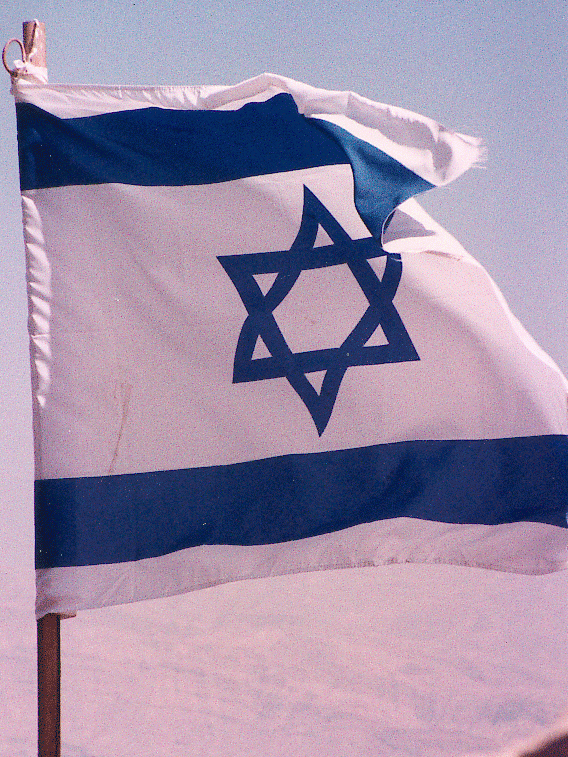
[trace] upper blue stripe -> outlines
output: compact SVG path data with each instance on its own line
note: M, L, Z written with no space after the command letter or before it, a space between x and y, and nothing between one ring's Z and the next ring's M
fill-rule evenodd
M59 118L31 104L17 103L20 180L21 190L76 185L118 183L148 186L177 186L215 183L248 177L330 165L351 164L354 178L354 200L357 210L373 236L380 240L384 222L402 201L433 186L387 154L332 123L301 116L291 95L282 93L264 102L247 104L235 111L200 111L148 108L67 119Z
M39 568L124 562L163 555L200 544L257 545L301 539L366 523L403 516L447 523L490 525L528 520L567 528L568 486L568 438L562 435L513 439L403 442L356 449L287 456L224 466L97 477L36 481L36 563Z
M247 104L235 111L175 110L155 107L66 119L59 118L31 104L17 103L17 114L21 189L28 189L87 184L118 183L148 186L177 186L206 184L312 167L348 163L348 158L335 139L299 114L293 98L287 94L280 94L265 102Z

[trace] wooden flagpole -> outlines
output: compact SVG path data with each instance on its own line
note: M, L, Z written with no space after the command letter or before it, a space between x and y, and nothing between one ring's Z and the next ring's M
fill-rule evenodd
M45 24L36 20L23 22L23 41L26 61L38 67L47 68L46 59L46 39Z
M61 714L60 703L61 667L60 644L60 616L56 614L48 614L37 621L38 688L38 757L60 757L61 751Z
M37 621L38 705L38 757L61 757L61 665L60 642L60 616L56 614L48 614ZM23 44L26 62L41 68L46 68L46 36L44 24L34 20L23 22Z

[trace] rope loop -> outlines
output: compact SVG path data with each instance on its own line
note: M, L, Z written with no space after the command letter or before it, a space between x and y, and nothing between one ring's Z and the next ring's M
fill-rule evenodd
M11 38L5 45L2 52L2 61L5 68L12 78L18 77L18 68L10 69L6 60L6 56L9 46L14 43L19 46L22 54L22 60L25 64L27 58L25 50L23 43L19 39L15 38Z

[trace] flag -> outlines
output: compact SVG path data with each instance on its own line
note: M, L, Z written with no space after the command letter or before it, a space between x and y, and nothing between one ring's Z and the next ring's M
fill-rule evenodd
M325 91L268 73L231 87L110 87L33 84L21 77L15 84L29 300L36 476L37 616L170 595L230 581L311 570L413 562L444 563L542 574L567 567L567 381L514 318L485 270L417 204L414 195L452 181L484 156L480 141L447 130L430 119L350 93Z

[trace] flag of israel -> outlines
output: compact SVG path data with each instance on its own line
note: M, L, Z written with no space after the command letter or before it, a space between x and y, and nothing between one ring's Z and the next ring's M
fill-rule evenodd
M38 616L173 594L234 580L320 569L409 562L448 563L539 574L566 567L568 482L567 383L548 356L526 335L483 268L412 199L413 195L453 180L481 157L479 141L448 131L429 119L345 92L330 92L266 74L233 87L87 87L16 84L21 180L27 253L35 435Z

